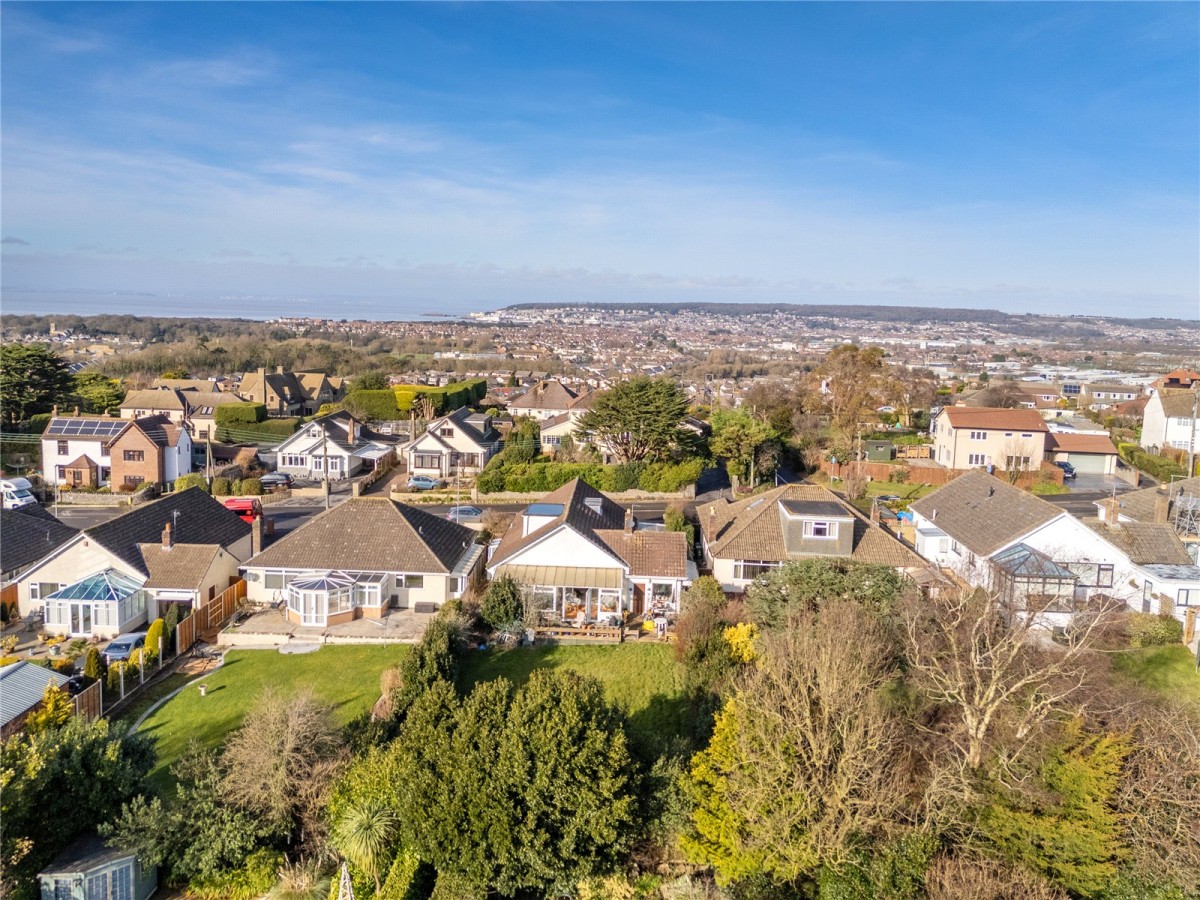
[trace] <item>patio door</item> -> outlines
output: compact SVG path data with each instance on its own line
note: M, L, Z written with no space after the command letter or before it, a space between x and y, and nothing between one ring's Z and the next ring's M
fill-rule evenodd
M323 608L323 595L313 592L302 592L301 597L301 615L302 625L311 626L321 626L326 624L326 616Z
M92 609L90 603L71 603L70 608L70 634L80 636L90 636L92 632Z

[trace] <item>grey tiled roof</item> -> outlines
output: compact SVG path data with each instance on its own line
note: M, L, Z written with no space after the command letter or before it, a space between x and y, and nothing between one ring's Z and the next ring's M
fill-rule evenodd
M318 515L246 563L250 568L313 569L355 571L385 571L419 573L451 573L463 555L471 550L476 534L471 529L423 510L384 498L353 498Z
M1064 513L1062 509L982 471L971 471L960 476L928 495L910 504L910 508L932 522L938 528L978 555L987 556Z
M7 572L30 565L64 544L77 534L78 530L60 521L39 506L32 506L17 510L0 510L0 571Z
M161 499L136 508L110 521L86 530L84 534L143 574L149 575L139 545L160 542L165 525L171 522L177 544L218 544L226 548L249 535L251 527L236 514L197 487L166 495Z
M1095 531L1127 555L1132 563L1139 565L1156 564L1188 565L1193 562L1171 524L1158 524L1150 522L1129 522L1111 526L1095 519L1086 523Z
M623 529L626 511L601 492L577 478L540 499L538 504L562 504L562 511L556 518L527 535L521 535L520 515L506 533L489 564L489 568L497 566L560 526L565 524L602 550L611 553L613 549L595 533L599 531Z

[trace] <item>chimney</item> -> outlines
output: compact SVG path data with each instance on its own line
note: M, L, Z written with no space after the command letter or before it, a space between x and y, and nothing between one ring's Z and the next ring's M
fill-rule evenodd
M167 522L162 533L162 546L164 550L168 550L172 548L174 544L174 535L171 523Z
M1102 518L1107 525L1116 527L1119 523L1120 510L1120 502L1115 496L1107 498L1101 502Z
M278 365L274 368L276 369L276 374L280 374L280 375L284 374L284 366L280 365Z
M59 413L57 402L53 407L52 412L52 418L58 417Z
M262 394L262 402L264 406L268 403L267 392L266 369L262 367L257 369L257 373L260 379Z
M1169 493L1164 491L1161 488L1155 497L1154 517L1153 522L1162 524L1168 522L1171 503L1171 498Z
M262 551L264 546L265 526L265 521L263 516L256 516L251 523L251 549L252 555L256 555Z
M632 509L628 509L625 511L624 524L624 531L627 535L633 533L636 529L636 521Z
M881 507L880 501L877 499L872 502L870 513L870 521L874 524L879 525L881 516L880 505Z

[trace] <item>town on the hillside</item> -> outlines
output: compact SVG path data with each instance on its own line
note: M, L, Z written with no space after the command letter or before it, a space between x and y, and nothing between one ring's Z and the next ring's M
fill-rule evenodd
M385 884L441 886L447 863L417 830L387 866L357 850L349 829L374 807L355 806L361 748L429 744L413 751L447 792L476 790L440 767L429 718L498 702L515 717L527 691L552 691L586 723L544 725L572 747L556 769L553 752L538 750L556 789L591 792L629 838L601 841L613 860L637 846L648 870L735 879L735 849L712 817L734 801L705 772L731 764L718 741L766 739L758 723L739 737L733 719L811 691L810 703L864 716L866 694L826 698L820 669L806 676L825 639L822 622L852 630L871 653L899 654L911 666L913 700L953 763L976 777L1046 717L1073 708L1073 690L1148 692L1164 678L1192 701L1200 608L1200 373L1181 365L1154 369L1155 357L1092 347L1087 358L981 329L985 340L967 342L929 337L929 323L888 338L776 340L762 351L760 324L725 333L705 314L683 314L655 333L641 357L598 349L628 326L646 336L639 312L600 321L524 309L477 317L510 328L475 355L446 350L424 356L467 368L392 370L393 352L365 354L369 369L220 368L219 341L176 339L164 357L150 343L72 339L89 333L86 322L3 343L3 734L15 753L75 719L81 727L137 727L123 739L134 754L101 778L150 778L154 806L124 805L140 788L102 809L74 842L44 835L11 863L56 898L59 885L102 877L128 886L112 896L147 898L155 889L188 889L191 896L232 896L229 877L275 880L278 854L305 853L305 829L321 826L345 862L338 884L370 897ZM299 800L246 778L261 778L248 755L283 753L268 728L295 728L318 748L349 743L336 762L303 756L287 775L318 792ZM674 765L683 817L667 825L630 808L618 814L621 793ZM200 848L217 837L203 825L173 833L191 803L208 804L243 847L197 862ZM586 700L586 687L526 678L560 666L596 677L608 701ZM387 803L426 818L452 794L401 795ZM846 657L860 678L899 678L890 663ZM457 684L468 705L435 711L438 684ZM325 338L293 319L297 359ZM512 695L485 700L483 683L516 676ZM627 724L581 711L592 702L613 702ZM558 874L522 875L536 893L561 883ZM266 803L283 804L274 832L262 825ZM164 358L210 363L146 371ZM303 684L302 701L273 692ZM594 346L570 344L595 326Z

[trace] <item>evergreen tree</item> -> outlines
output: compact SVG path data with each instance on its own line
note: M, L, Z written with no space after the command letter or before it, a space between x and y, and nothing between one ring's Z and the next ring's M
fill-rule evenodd
M54 404L66 404L74 392L75 383L66 365L47 344L31 344L5 343L0 346L0 407L5 427L12 427L27 420L34 414L50 412Z

